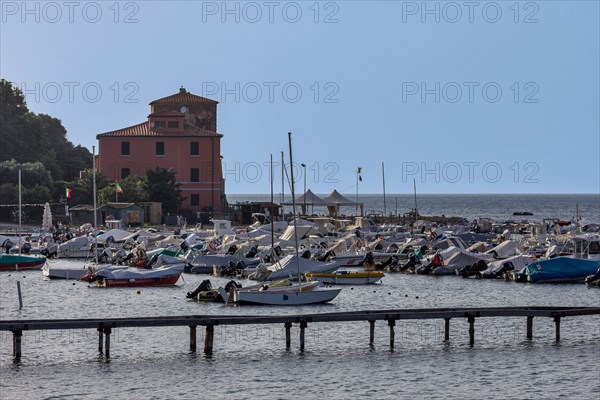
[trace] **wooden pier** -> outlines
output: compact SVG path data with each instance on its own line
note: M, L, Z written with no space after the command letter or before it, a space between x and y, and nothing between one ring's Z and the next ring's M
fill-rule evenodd
M18 360L22 355L22 337L24 331L47 330L95 329L99 332L98 347L99 352L103 352L106 358L110 358L110 338L112 329L134 327L150 327L189 326L190 350L196 352L197 326L205 327L204 353L209 355L213 352L214 326L237 325L282 324L285 329L285 345L288 350L291 346L291 328L295 323L300 326L299 348L305 350L305 331L310 323L369 322L369 345L374 343L376 321L388 321L390 347L394 349L396 321L408 320L444 319L444 341L450 341L450 319L466 319L469 325L469 345L475 345L475 322L477 318L494 317L526 317L526 335L529 340L533 338L533 318L538 317L551 318L555 325L555 340L560 341L560 326L562 317L600 315L600 307L505 307L501 308L443 308L420 309L377 310L309 314L281 315L202 315L155 317L126 318L78 319L44 320L20 320L0 321L0 331L11 331L13 335L13 357Z

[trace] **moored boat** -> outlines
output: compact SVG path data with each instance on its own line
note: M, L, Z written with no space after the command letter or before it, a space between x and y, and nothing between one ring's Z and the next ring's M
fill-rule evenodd
M126 287L149 286L162 286L175 285L178 280L184 268L185 264L180 264L162 268L144 270L135 268L121 268L115 269L107 268L92 272L90 274L84 275L81 279L91 283L95 283L97 287Z
M46 261L46 257L41 256L12 254L0 254L0 271L26 270L30 270L39 269L44 265Z
M219 288L221 295L229 303L267 305L304 305L325 303L331 301L340 293L341 288L322 287L320 282L316 281L311 282L293 283L287 279L276 283L256 285L244 288L232 288L229 293L223 288Z
M306 278L311 281L319 281L326 284L355 285L373 284L381 280L386 275L381 271L346 271L336 271L332 273L316 273L310 272L305 274Z
M531 263L517 273L522 277L526 277L527 282L536 283L554 283L577 282L583 282L589 276L594 274L600 267L600 260L590 260L567 257L556 257L550 259L542 260Z

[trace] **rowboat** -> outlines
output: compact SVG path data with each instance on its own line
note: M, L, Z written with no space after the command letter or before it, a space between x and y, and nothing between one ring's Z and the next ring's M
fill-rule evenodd
M232 288L228 294L223 287L219 288L219 291L227 303L247 304L266 305L304 305L325 303L331 301L340 293L341 289L328 287L322 287L319 281L297 283L286 280L268 284L261 284L243 288Z
M305 277L310 281L319 281L326 284L353 285L362 285L375 283L381 280L386 275L381 271L367 271L363 272L359 271L347 271L344 270L331 273L314 273L310 272L305 274Z
M27 270L40 269L44 265L46 261L46 257L40 256L29 255L9 254L0 254L0 271Z

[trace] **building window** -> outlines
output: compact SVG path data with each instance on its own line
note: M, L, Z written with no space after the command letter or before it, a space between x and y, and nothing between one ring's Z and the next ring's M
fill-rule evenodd
M190 177L190 181L193 182L199 182L199 168L192 168L191 170Z
M121 179L124 179L130 175L130 168L121 168Z
M159 156L164 156L165 154L165 143L163 142L156 142L156 155Z
M154 124L155 128L165 128L166 126L166 125L165 121L155 121Z
M167 125L169 129L170 128L179 128L179 121L168 121Z
M126 156L130 155L130 143L128 142L121 142L121 154L122 156Z
M200 204L199 198L199 194L191 194L190 198L191 204L191 206L199 206Z
M191 142L190 145L190 155L193 156L198 156L199 154L199 142Z

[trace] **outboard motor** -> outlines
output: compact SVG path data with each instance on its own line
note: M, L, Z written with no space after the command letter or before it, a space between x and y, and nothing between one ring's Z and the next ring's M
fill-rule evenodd
M317 258L319 262L320 261L323 262L327 262L331 260L331 258L335 256L335 251L333 250L329 250L322 256Z
M374 250L382 250L383 248L383 246L380 242L376 244L374 248Z
M226 284L224 290L228 293L233 289L237 289L242 287L242 285L240 283L233 280L231 280Z
M310 250L306 249L308 250L306 250L302 253L301 258L309 259L311 258L311 254Z
M376 266L375 267L374 256L372 252L368 252L363 260L359 265L362 265L365 270L375 270Z
M31 243L27 242L25 242L22 247L21 249L22 253L27 255L30 254L31 248Z
M246 263L242 260L241 260L235 265L235 269L238 270L243 270L247 267Z
M228 249L226 254L230 255L234 255L237 252L238 248L236 245L230 245Z
M281 248L280 246L276 246L274 249L275 253L279 258L282 254L283 253Z
M191 292L187 292L186 297L187 298L192 298L196 297L199 293L208 291L212 290L212 286L211 281L207 279L207 280L202 281L202 282L195 290Z
M257 246L253 246L245 255L246 258L253 258L258 254L258 250Z
M389 245L386 250L387 253L396 253L398 250L398 246L394 243L393 243Z
M415 267L419 262L419 258L414 255L412 256L411 256L408 262L402 266L400 267L400 271L404 272L411 268ZM430 268L427 273L426 273L427 275L430 271ZM417 273L419 273L418 270Z

